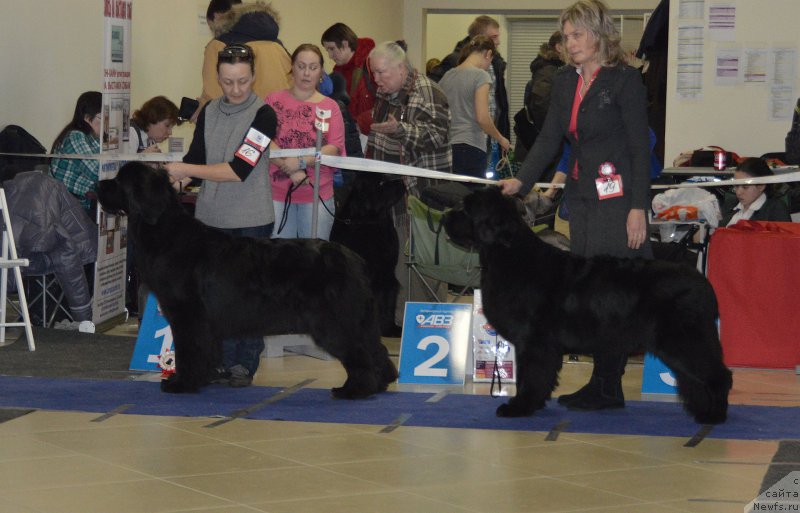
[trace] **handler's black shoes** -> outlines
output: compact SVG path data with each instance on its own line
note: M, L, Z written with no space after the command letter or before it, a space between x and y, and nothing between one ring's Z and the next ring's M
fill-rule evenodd
M566 406L569 410L582 411L592 411L606 409L613 409L624 408L624 397L621 385L621 381L616 379L607 379L593 376L589 383L577 392L568 396L563 396L559 397L558 402Z
M580 389L572 394L568 394L562 395L557 398L557 402L562 405L567 406L573 402L587 396L591 395L594 386L592 380Z
M211 373L209 377L209 384L226 384L229 382L231 375L230 371L229 371L223 367L216 367Z

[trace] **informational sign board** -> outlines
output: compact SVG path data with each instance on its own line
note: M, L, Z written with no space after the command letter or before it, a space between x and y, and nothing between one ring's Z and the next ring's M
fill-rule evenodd
M149 294L147 300L130 366L130 370L151 371L162 371L158 364L160 356L168 352L174 352L172 331L168 323L159 308L155 295Z
M481 290L475 289L473 293L472 340L473 382L490 382L494 379L509 383L514 383L516 376L516 367L514 346L507 341L490 325L483 312Z
M105 29L104 34L103 69L103 99L101 123L101 144L102 152L118 153L123 151L129 132L131 85L131 52L132 0L105 0L103 4ZM93 303L93 323L98 324L123 313L125 309L126 252L127 242L127 218L107 214L98 207L98 256L95 268ZM100 161L99 180L114 178L119 169L119 161Z
M398 384L464 384L467 354L469 346L471 313L472 306L468 304L430 303L407 302L402 333Z

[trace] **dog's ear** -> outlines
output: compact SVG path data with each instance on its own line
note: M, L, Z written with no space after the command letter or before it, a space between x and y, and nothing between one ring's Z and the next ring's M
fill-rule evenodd
M121 169L118 176L119 184L123 191L128 205L128 216L136 217L151 225L155 224L160 216L175 199L175 192L170 183L168 175L164 169L153 169L138 162L130 162Z

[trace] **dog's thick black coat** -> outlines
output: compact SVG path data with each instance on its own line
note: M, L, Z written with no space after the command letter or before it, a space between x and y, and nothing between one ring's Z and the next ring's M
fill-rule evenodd
M555 248L543 242L526 226L512 200L493 188L476 191L466 198L463 209L449 212L444 221L447 234L455 244L480 249L481 287L485 315L494 328L515 346L518 366L517 395L497 409L498 416L527 416L542 408L556 386L564 353L620 353L643 349L660 358L675 373L679 393L686 409L699 423L712 424L725 422L732 379L731 371L724 365L716 324L718 313L715 292L703 275L688 267L667 262L601 257L583 258Z
M356 174L349 193L337 213L330 236L330 240L342 244L357 253L365 260L367 272L377 304L379 321L382 334L389 337L399 337L401 329L395 324L395 310L399 287L395 272L399 255L399 243L391 213L393 206L402 199L405 192L405 186L400 178L390 178L374 173L362 172Z
M381 341L373 297L359 257L340 245L319 240L259 239L233 237L198 221L183 210L165 172L135 162L123 165L115 179L101 181L98 186L98 200L106 211L128 214L128 233L134 243L136 264L142 279L154 293L172 329L176 356L176 373L161 383L162 390L169 392L193 392L207 383L210 372L219 360L222 339L292 333L309 333L319 346L341 361L347 373L345 385L331 391L336 398L363 398L385 390L398 374Z

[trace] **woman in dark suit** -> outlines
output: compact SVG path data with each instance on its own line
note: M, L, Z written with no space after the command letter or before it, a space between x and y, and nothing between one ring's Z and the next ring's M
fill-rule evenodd
M791 218L788 204L780 198L772 185L762 184L743 184L732 187L734 194L726 197L722 207L722 219L720 226L725 227L734 225L740 220L791 222ZM734 179L758 178L774 175L773 171L763 159L752 157L746 159L739 164L734 172Z
M645 89L639 71L625 64L626 58L620 44L620 37L606 6L601 0L580 0L562 12L560 22L568 66L561 69L554 78L550 108L542 130L516 177L500 181L505 194L527 193L559 151L564 137L572 146L565 189L570 211L571 252L587 257L601 255L653 258L648 236L646 209L649 205L649 155ZM560 397L559 402L571 409L588 410L625 407L621 379L627 359L627 354L606 353L594 355L595 366L590 382L576 393Z

